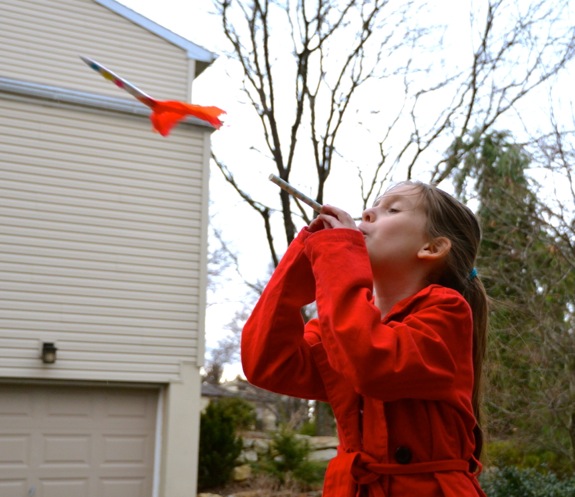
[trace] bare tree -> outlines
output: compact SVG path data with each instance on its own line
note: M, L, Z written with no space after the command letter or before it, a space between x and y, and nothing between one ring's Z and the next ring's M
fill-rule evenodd
M208 257L208 305L217 302L221 303L222 288L230 283L231 279L230 271L233 271L234 275L242 284L245 288L245 293L242 301L238 303L237 307L230 321L225 327L223 336L219 340L214 348L208 351L203 377L206 382L213 384L218 384L222 381L226 366L236 364L239 360L240 341L242 328L247 318L248 313L256 298L261 293L264 284L260 281L250 282L241 274L237 255L230 247L219 231L212 227L211 242Z
M247 318L247 313L246 308L242 308L236 314L232 320L227 326L228 334L219 340L217 346L212 350L204 368L205 370L204 379L209 383L214 384L218 384L222 382L225 366L239 362L240 337L243 324Z
M329 195L331 185L344 184L339 191L356 198L352 207L358 211L375 201L387 181L416 177L436 183L452 179L469 147L470 135L481 136L498 129L513 129L525 144L540 145L539 165L561 171L571 181L572 149L561 149L569 133L557 126L540 130L541 122L553 116L554 105L547 105L545 93L572 64L575 55L574 0L488 0L469 4L469 10L457 16L458 31L448 24L456 12L445 15L445 3L380 0L214 0L229 47L228 55L241 72L243 95L254 116L253 139L245 144L247 151L258 153L262 165L285 180L309 186L309 192L321 204ZM214 146L213 161L239 197L260 216L273 264L277 266L283 247L295 237L298 223L309 223L312 213L280 189L277 201L264 201L238 157L246 157L237 150L231 159ZM573 223L566 222L569 206L558 204L546 208L549 226L573 245ZM450 2L452 10L463 9L467 2ZM567 423L569 413L565 408L560 414ZM575 416L571 423L575 443Z
M551 115L552 132L537 141L534 153L538 155L538 162L543 165L546 173L546 185L554 194L545 196L550 200L540 203L541 218L555 242L547 249L561 260L563 271L558 275L557 282L550 291L551 297L554 301L566 300L566 306L556 316L543 316L539 318L541 323L540 330L543 345L541 353L547 369L556 373L556 381L546 387L546 406L553 414L555 424L569 434L570 446L558 447L557 452L562 448L575 469L575 301L573 296L575 292L575 189L573 173L575 165L575 116L572 105L569 112L564 112L561 118ZM559 297L557 293L560 288L568 289Z
M471 129L485 132L499 124L509 126L514 112L533 91L557 75L572 61L575 51L575 33L568 14L573 8L572 0L539 1L489 0L470 7L468 25L452 38L437 11L422 2L379 0L319 0L315 1L215 0L230 48L230 57L240 66L247 100L255 112L259 127L250 146L259 150L272 171L286 180L304 177L318 202L323 203L329 177L350 177L350 169L356 170L357 179L347 191L356 191L363 208L381 193L382 180L418 176L439 183L448 177L457 163L458 149L455 145L450 156L444 153L448 146L464 138ZM297 218L308 223L310 214L283 191L279 191L279 208L262 203L248 181L242 179L238 164L224 161L216 151L213 159L229 184L260 215L274 265L278 263L282 245L295 237ZM273 216L279 209L285 240L274 239Z

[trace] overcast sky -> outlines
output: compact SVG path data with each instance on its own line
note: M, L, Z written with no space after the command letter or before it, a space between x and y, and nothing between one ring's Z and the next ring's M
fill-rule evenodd
M247 271L245 275L250 280L263 277L270 258L263 235L260 219L225 183L219 172L213 169L210 184L211 201L210 216L215 226L224 230L222 234L239 255L242 267ZM123 4L179 35L218 55L224 52L225 43L219 18L213 14L212 0L118 0ZM222 55L194 82L192 99L194 103L204 105L217 105L227 111L224 128L212 134L212 143L214 150L232 151L245 150L245 142L250 143L250 129L247 112L236 103L242 99L238 81L227 75L230 66ZM237 285L230 284L225 287L226 292L213 299L207 311L206 340L208 349L215 346L225 332L225 326L229 321L234 311L242 306L244 289ZM465 40L470 41L468 17L465 7L468 3L463 0L439 0L434 4L443 17L447 9L450 13L451 39L444 45L453 50L465 50ZM277 195L277 187L267 180L270 171L266 168L267 162L261 170L252 160L246 160L244 165L233 156L233 165L243 169L237 173L248 171L260 198L256 199L267 203L272 195ZM335 203L345 208L350 208L341 204L340 199L350 195L342 194L349 191L349 186L345 185L341 190L332 191L333 199L327 192L325 201ZM565 77L568 97L568 101L572 102L572 78ZM536 118L536 107L530 107L529 112L523 114L523 118ZM257 235L255 239L246 235L246 226L255 226L249 231ZM293 180L295 186L305 191L305 185ZM355 217L360 212L351 212Z

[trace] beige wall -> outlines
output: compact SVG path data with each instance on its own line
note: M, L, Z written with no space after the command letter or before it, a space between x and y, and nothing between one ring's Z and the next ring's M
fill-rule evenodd
M0 210L0 285L3 297L0 302L0 376L166 382L179 377L182 357L201 365L205 282L208 161L207 129L189 125L177 129L168 140L152 132L147 118L65 105L41 105L32 99L4 96L0 118ZM59 360L56 365L47 369L37 358L41 341L57 342Z
M190 62L185 51L91 0L1 0L0 10L0 76L129 99L133 98L99 76L80 59L79 55L91 57L128 80L155 98L163 100L173 99L188 100L191 83L189 67Z
M165 413L163 438L164 442L164 447L160 481L159 497L190 497L196 494L197 479L200 410L199 401L201 394L201 380L193 365L189 364L182 364L182 372L181 381L172 383L165 395Z
M211 127L195 120L178 125L166 139L151 131L147 108L84 65L78 55L93 57L158 99L188 100L195 63L184 50L92 0L3 0L0 5L0 194L0 377L3 382L76 385L83 382L104 387L147 385L161 387L156 475L154 497L189 497L196 494L200 401L200 367L203 363L208 211L208 173ZM57 342L58 361L46 366L38 359L42 341Z

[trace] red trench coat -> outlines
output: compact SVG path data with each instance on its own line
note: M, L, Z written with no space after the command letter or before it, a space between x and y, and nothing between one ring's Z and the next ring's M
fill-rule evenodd
M324 497L353 497L368 490L369 497L475 497L484 495L469 467L475 443L473 433L475 422L471 401L473 378L472 353L472 316L468 304L458 292L438 285L432 285L396 304L383 320L372 298L372 273L361 232L345 229L323 230L313 234L304 229L290 245L244 327L241 350L243 367L247 380L262 388L286 395L329 402L336 417L340 444L337 456L329 463L324 484ZM300 308L316 300L318 318L304 324Z

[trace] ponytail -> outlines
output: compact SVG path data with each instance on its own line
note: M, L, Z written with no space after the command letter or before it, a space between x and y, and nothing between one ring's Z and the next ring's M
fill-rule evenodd
M479 461L482 453L484 437L482 427L482 408L483 386L483 364L486 353L487 343L489 312L488 298L483 284L477 276L468 280L463 290L462 294L469 304L471 308L473 317L473 353L474 383L472 397L472 403L477 425L474 429L475 443L474 458ZM474 461L470 470L475 471L477 465Z

